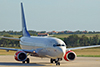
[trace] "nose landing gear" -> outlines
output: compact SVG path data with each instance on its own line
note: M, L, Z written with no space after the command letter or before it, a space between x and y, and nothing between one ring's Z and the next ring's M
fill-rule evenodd
M51 59L50 61L52 64L54 60L56 64L56 65L60 65L60 62L58 62L62 60L62 58L58 58L56 59Z

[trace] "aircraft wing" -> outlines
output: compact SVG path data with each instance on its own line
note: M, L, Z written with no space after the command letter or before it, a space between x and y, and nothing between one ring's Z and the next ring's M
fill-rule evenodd
M91 46L85 46L81 47L69 48L66 49L67 51L72 50L83 49L88 48L99 47L100 47L100 45L95 45Z
M9 39L13 40L17 40L20 41L20 38L19 38L7 37L0 36L0 38Z
M33 50L21 49L9 48L0 47L0 49L8 51L10 50L13 51L23 51L27 53L31 53L36 50Z

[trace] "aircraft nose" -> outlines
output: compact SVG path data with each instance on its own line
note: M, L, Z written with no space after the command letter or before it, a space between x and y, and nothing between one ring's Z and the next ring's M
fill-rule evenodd
M59 55L57 55L61 58L64 54L63 50L60 48L59 49Z

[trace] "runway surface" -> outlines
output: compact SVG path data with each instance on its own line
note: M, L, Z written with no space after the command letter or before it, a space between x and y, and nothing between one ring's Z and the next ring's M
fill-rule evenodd
M14 57L15 56L12 56L8 55L10 56L5 55L1 55L0 58L0 67L100 67L100 57L77 57L76 60L69 62L63 61L65 60L61 61L61 65L60 66L56 66L56 64L55 63L51 64L50 61L50 59L46 58L43 59L34 57L28 57L30 58L30 62L28 65L27 63L23 64L20 62L15 60Z

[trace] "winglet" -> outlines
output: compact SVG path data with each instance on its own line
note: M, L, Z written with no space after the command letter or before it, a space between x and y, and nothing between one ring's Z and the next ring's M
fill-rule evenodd
M22 18L22 32L23 36L28 36L29 38L30 35L28 31L27 30L26 25L24 12L23 5L21 2L21 6Z

